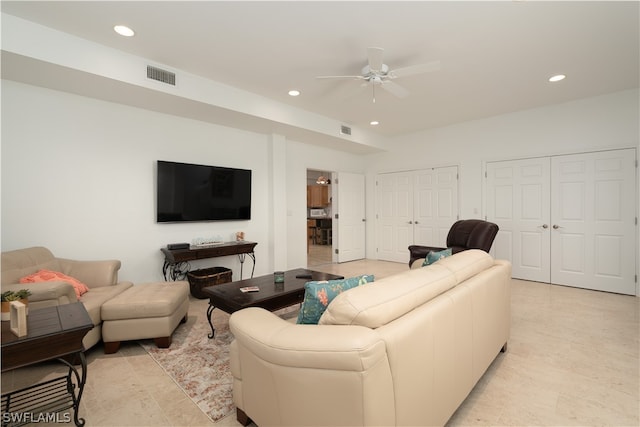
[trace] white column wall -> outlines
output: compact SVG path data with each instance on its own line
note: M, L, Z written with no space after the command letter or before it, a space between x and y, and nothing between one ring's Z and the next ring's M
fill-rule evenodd
M307 183L307 169L341 172L348 172L365 174L366 159L362 156L342 152L331 149L315 147L294 141L288 141L287 148L287 220L288 238L287 245L289 257L288 269L306 267L307 253L307 223L306 189Z
M270 181L271 196L269 201L271 205L268 210L271 214L270 240L272 243L270 249L270 256L273 260L272 264L274 270L286 270L288 261L287 228L287 223L286 219L287 211L287 197L286 184L287 180L286 161L287 156L286 139L283 135L271 134L270 139L271 152L270 155L271 183Z

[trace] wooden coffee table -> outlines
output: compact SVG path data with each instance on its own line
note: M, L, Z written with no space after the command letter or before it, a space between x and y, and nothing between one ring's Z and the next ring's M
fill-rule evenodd
M306 282L327 280L344 279L342 276L299 268L285 272L285 279L283 284L275 284L273 274L203 288L202 292L209 298L209 305L207 311L207 317L212 332L208 335L210 339L214 337L215 331L211 319L212 311L217 308L230 314L236 311L249 307L259 307L273 311L303 302L305 290L304 286ZM259 288L259 292L241 292L240 288L254 286Z

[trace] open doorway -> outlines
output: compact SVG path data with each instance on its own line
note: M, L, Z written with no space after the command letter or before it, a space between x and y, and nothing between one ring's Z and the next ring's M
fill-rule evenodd
M308 267L332 263L333 245L332 196L331 172L326 171L307 169L307 176L307 263Z

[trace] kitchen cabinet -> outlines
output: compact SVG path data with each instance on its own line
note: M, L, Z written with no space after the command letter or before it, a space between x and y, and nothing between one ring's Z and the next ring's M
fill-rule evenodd
M328 186L324 185L311 185L307 187L307 207L325 207L329 205L329 190Z

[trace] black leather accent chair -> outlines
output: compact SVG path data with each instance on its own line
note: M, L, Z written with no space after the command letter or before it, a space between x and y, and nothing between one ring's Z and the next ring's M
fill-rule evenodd
M452 249L452 254L471 249L480 249L489 252L499 229L498 224L476 219L471 219L467 220L460 220L454 223L450 229L447 238L447 247ZM421 258L425 258L430 251L440 251L447 248L416 245L412 245L408 247L410 254L409 266L411 267L414 261Z

